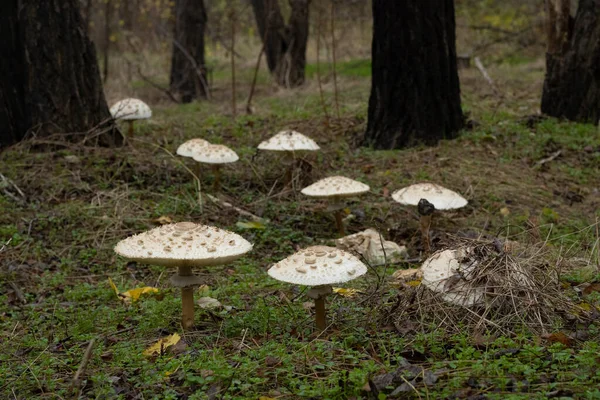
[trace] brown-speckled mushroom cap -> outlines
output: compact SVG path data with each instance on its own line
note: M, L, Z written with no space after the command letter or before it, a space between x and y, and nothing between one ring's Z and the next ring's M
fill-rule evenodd
M302 250L273 265L268 271L269 275L277 280L300 285L313 286L328 285L350 281L366 273L367 267L358 258L351 254L342 250L326 246L313 246Z
M195 138L187 141L182 144L177 148L176 153L181 156L188 157L193 157L202 148L210 144L209 142L203 139L199 138Z
M168 267L175 266L207 266L225 264L238 258L252 249L253 245L239 235L219 228L188 222L181 222L172 224L164 225L125 239L119 242L114 249L116 253L126 258L143 263Z
M461 208L467 205L468 201L456 192L433 183L417 183L396 191L392 195L393 200L401 204L417 206L421 199L425 199L434 205L436 209L440 210L455 209Z
M142 101L138 99L132 98L126 98L114 104L110 109L111 114L114 119L129 120L149 119L152 115L152 112L148 105Z
M239 158L236 152L228 147L223 145L214 144L210 144L201 148L194 154L193 159L198 162L210 164L216 164L231 163L237 161Z
M279 151L302 151L306 150L313 151L321 149L314 140L296 131L290 130L286 130L278 133L272 137L262 142L258 145L258 149L262 150Z
M301 193L308 196L322 198L328 198L332 197L336 198L351 197L370 191L370 187L364 183L340 176L332 176L320 180L308 186L301 190Z

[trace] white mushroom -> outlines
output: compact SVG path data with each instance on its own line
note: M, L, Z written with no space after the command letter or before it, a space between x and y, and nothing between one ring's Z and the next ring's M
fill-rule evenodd
M210 164L215 175L214 186L215 191L218 191L220 187L220 165L237 161L239 157L235 151L224 145L213 144L209 144L202 147L193 155L193 159L198 162L203 163Z
M268 139L262 142L258 145L258 149L261 150L284 152L290 165L286 172L285 177L286 185L291 183L292 179L295 160L295 153L299 151L315 151L321 149L316 142L310 138L294 130L286 130L280 132Z
M363 275L367 272L367 267L355 256L342 250L325 246L313 246L304 249L275 264L268 270L268 274L275 279L285 282L313 287L307 295L315 300L316 320L316 327L321 330L326 329L325 296L332 292L331 284L346 282Z
M367 192L371 189L368 185L342 176L332 176L320 180L312 184L301 190L302 194L312 197L328 199L330 202L330 209L334 212L336 223L339 233L343 236L345 231L342 219L342 213L343 205L340 199L356 196Z
M133 125L135 120L146 119L150 118L152 116L152 112L148 105L139 99L131 98L127 98L117 102L110 108L110 112L113 118L117 120L124 120L129 124L128 137L133 137Z
M125 258L144 263L167 267L178 267L178 274L171 278L171 283L182 290L183 325L184 329L189 329L193 324L194 313L193 292L193 286L201 284L199 278L193 275L192 267L217 265L225 264L237 259L252 249L252 244L239 235L219 228L187 222L180 222L161 226L123 240L116 245L114 251Z
M392 195L392 199L401 204L408 205L417 206L420 217L420 225L423 243L426 253L430 251L430 247L429 231L431 224L432 215L435 209L441 210L445 210L461 208L467 205L468 201L460 195L453 191L436 184L430 183L418 183L396 191Z
M202 148L210 144L210 142L200 138L195 138L187 141L182 144L177 148L176 153L181 156L186 157L193 158L200 150ZM200 176L200 170L199 165L200 165L197 161L194 165L194 172L197 178Z

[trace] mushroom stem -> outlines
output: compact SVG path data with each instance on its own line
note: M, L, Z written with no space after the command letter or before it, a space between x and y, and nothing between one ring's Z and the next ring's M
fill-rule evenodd
M285 182L285 186L289 186L288 185L293 187L293 177L295 165L295 159L294 152L292 151L286 151L286 158L287 158L286 162L288 166L285 173L284 182Z
M220 179L220 166L217 164L213 164L211 167L213 171L214 175L213 190L216 192L220 191L221 184Z
M334 214L336 222L336 226L340 235L345 237L345 226L344 228L342 209L334 210Z
M326 329L326 317L325 300L325 296L321 296L315 299L315 313L316 325L317 329L321 330L321 331Z
M433 212L435 211L435 206L431 203L425 199L421 199L418 204L418 212L420 216L420 227L423 244L425 252L428 253L431 251L430 237L429 233L432 219Z
M134 134L134 120L127 120L128 126L128 136L129 138L133 138Z
M194 301L193 297L194 291L194 286L188 286L186 287L182 287L181 291L182 295L182 326L184 330L189 330L193 326L194 322ZM180 266L178 271L180 276L191 276L193 275L191 267L187 266Z
M317 329L321 330L325 330L327 325L326 320L325 297L334 291L331 285L321 285L311 288L307 293L307 297L314 299L315 305L315 320Z

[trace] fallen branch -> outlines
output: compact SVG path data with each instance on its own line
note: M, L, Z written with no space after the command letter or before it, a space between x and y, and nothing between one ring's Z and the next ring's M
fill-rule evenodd
M479 57L475 57L474 59L475 65L494 92L497 96L502 98L503 96L501 92L498 89L495 83L491 77L489 75L487 71L483 65Z
M91 339L89 343L83 356L82 360L76 373L72 381L72 387L76 388L81 384L80 379L82 374L84 373L92 354L93 347L95 343L95 339Z
M537 167L541 166L544 164L554 160L555 159L562 154L562 150L558 150L547 157L538 161L535 165Z
M233 205L232 204L219 199L216 197L209 194L205 195L214 203L223 207L232 209L241 215L249 218L254 221L264 223L265 219L257 216L247 211Z

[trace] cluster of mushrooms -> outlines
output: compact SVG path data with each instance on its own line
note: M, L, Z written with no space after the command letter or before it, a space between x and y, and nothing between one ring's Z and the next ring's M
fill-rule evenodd
M193 274L192 268L206 267L230 263L251 250L253 245L239 235L219 228L188 222L180 222L161 226L123 240L114 248L117 254L134 261L165 267L178 267L178 273L171 278L172 285L181 288L182 298L182 327L187 330L192 328L194 323L194 311L193 288L202 284L201 279ZM310 286L307 296L314 299L316 325L319 330L326 329L325 297L332 292L332 285L349 281L365 274L368 268L361 260L349 252L337 248L325 246L313 246L301 250L273 265L268 271L268 275L277 280L298 285ZM444 210L460 208L467 204L467 200L455 192L431 183L420 183L395 191L391 197L400 204L417 206L421 217L420 221L425 249L429 252L429 229L434 210ZM328 200L328 210L334 213L337 228L341 236L345 234L343 219L344 199L368 192L371 188L364 183L342 176L331 176L313 183L300 191L304 195ZM223 145L212 144L203 139L196 138L185 142L178 147L176 154L192 158L199 163L207 163L213 166L215 174L215 189L219 186L219 165L236 161L240 159L234 151ZM298 132L286 130L259 144L258 149L283 152L290 165L286 174L286 180L290 178L296 151L318 151L319 147L313 140ZM441 280L452 271L449 260L442 267L438 259L426 261L423 268L431 265L431 274L424 274L423 284L439 292Z

